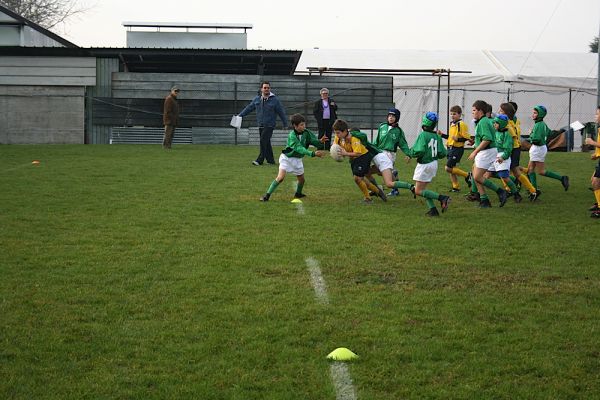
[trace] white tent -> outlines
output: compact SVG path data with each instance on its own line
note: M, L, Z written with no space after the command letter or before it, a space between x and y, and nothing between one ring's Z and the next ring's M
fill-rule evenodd
M496 108L509 97L519 105L518 117L522 120L523 134L527 133L533 124L530 117L533 106L543 103L549 111L546 121L551 129L559 129L576 120L583 122L592 121L597 103L597 80L598 58L597 54L575 53L536 53L500 51L366 50L319 49L309 49L303 51L295 73L307 73L309 67L347 68L360 70L369 69L448 69L452 71L472 71L468 74L456 73L450 75L450 105L460 105L463 109L465 122L471 120L470 112L472 103L481 98ZM447 122L446 110L448 101L447 78L440 79L436 76L410 76L394 75L394 103L402 111L401 125L407 134L409 143L413 142L420 129L420 119L425 112L438 110L438 82L442 85L439 97L440 128L445 131ZM575 135L574 150L580 149L581 136ZM382 121L384 117L386 110L382 110Z

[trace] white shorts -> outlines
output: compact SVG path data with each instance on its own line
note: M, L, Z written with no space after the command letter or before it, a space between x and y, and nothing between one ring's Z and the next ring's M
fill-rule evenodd
M378 154L373 158L373 162L379 170L381 172L387 169L393 170L393 163L389 156L383 152Z
M493 165L496 160L497 156L497 148L492 148L490 149L483 150L476 154L475 161L475 167L478 168L488 170L493 170Z
M540 162L544 162L547 152L547 147L546 145L540 146L534 145L532 144L529 150L529 157L530 161Z
M508 170L510 169L511 161L511 159L504 160L502 163L499 163L496 157L496 161L494 161L492 169L489 171L493 171L497 172L501 171Z
M298 176L304 174L304 169L303 162L302 158L292 157L288 157L282 153L279 158L279 169L284 170L288 173Z
M393 152L386 150L381 151L392 161L392 164L395 164L396 158L397 153Z
M423 182L431 182L436 175L438 167L437 159L427 164L421 164L417 163L417 165L414 171L413 180Z

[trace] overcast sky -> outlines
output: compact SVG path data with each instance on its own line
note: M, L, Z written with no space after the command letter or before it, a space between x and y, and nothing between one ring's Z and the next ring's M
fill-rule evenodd
M513 0L493 1L451 0L361 0L328 1L306 0L302 1L194 0L83 0L78 3L91 7L88 11L72 19L55 31L76 44L86 47L125 47L126 30L122 25L123 21L137 22L250 23L254 28L248 31L248 48L299 50L313 47L347 49L385 48L408 49L549 51L558 52L589 52L588 43L599 33L600 13L600 0Z

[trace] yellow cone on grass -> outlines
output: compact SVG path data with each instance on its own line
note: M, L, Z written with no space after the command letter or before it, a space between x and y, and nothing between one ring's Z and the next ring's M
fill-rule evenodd
M299 198L295 198L291 200L291 203L302 203L302 200L298 199Z
M337 361L349 361L354 360L359 358L359 356L350 350L346 348L342 347L336 349L327 355L327 359Z

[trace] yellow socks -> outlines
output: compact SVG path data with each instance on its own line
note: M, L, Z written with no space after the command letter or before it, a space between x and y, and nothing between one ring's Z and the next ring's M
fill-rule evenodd
M535 187L533 186L527 176L523 174L521 174L518 178L519 182L521 182L522 186L526 187L529 192L531 193L535 193L536 191Z
M453 167L451 173L455 175L457 175L463 177L467 177L468 175L468 173L464 171L459 168L455 167Z

